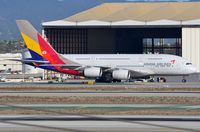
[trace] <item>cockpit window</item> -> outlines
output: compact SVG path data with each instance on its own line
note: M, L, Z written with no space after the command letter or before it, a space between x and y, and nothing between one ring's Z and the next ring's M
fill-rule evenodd
M192 63L186 63L186 65L192 65Z

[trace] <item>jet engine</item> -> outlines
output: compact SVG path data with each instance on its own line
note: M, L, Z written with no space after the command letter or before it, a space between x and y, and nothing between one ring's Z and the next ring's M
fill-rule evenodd
M89 77L98 77L102 76L102 72L101 68L95 67L90 67L92 68L88 68L84 69L84 76Z
M126 80L130 79L130 72L127 70L114 70L112 74L113 79L122 80Z

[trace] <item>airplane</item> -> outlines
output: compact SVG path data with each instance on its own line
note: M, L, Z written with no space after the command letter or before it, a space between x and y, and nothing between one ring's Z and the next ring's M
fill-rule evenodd
M23 39L30 53L31 58L27 58L20 60L15 60L35 67L53 71L65 74L68 74L93 78L103 81L108 82L119 82L122 80L128 80L134 78L139 78L153 76L170 76L168 75L177 76L186 76L193 73L197 73L197 69L193 66L191 62L181 57L173 55L163 54L60 54L55 51L49 42L44 39L40 34L28 21L24 20L17 20L16 22L18 26Z

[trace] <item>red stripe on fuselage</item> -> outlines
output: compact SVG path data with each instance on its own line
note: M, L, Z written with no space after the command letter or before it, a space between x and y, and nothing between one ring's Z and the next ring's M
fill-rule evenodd
M51 45L42 38L40 34L37 34L39 43L40 45L41 50L42 54L43 57L51 63L49 64L65 64L60 58L58 54L56 52L51 46ZM75 70L68 69L64 69L58 66L53 66L57 71L58 69L58 72L69 74L75 75L79 75L79 72Z

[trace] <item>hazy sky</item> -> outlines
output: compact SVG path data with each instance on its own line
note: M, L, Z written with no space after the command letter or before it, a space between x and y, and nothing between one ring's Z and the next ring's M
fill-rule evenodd
M127 2L138 1L142 2L139 0L0 0L0 40L3 39L15 39L19 37L18 29L17 29L15 21L17 19L26 19L30 21L37 29L41 29L40 23L46 21L50 21L54 20L63 19L69 16L79 12L98 5L107 2ZM143 0L146 1L159 1L157 0ZM177 0L180 1L189 1L187 0ZM159 0L162 1L168 1L166 0ZM198 0L193 0L196 1Z

